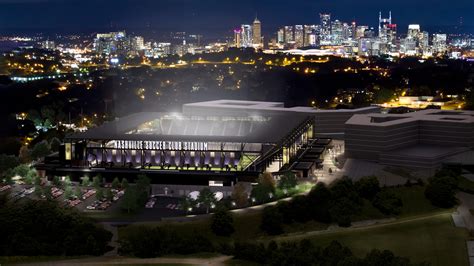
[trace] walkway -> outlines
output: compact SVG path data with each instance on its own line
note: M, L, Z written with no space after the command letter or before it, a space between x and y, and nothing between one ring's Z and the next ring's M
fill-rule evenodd
M16 264L19 265L25 265L32 266L30 265L47 266L51 265L60 266L79 266L86 265L90 266L101 265L145 265L149 264L151 265L164 264L171 265L169 264L186 265L202 265L217 266L226 265L226 261L230 260L233 257L229 256L221 256L210 258L167 258L169 257L161 258L151 258L147 259L131 258L121 257L117 256L115 257L100 257L80 259L53 261L43 262L37 263L39 262L24 264Z

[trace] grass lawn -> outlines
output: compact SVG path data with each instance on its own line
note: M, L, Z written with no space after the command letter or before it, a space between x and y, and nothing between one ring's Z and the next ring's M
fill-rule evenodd
M428 218L402 219L393 223L374 226L366 228L350 229L334 232L327 232L313 235L282 237L275 239L282 241L299 240L303 238L310 238L316 245L323 246L328 245L331 241L336 240L350 248L356 256L363 256L372 249L386 249L392 251L397 255L410 258L412 262L429 262L432 266L457 265L468 265L466 242L469 236L467 230L454 227L451 220L450 212L445 212Z
M461 191L463 191L467 193L474 193L474 182L462 176L459 180L458 187Z
M210 228L210 219L202 219L198 220L185 222L169 222L137 223L137 225L141 225L160 226L183 233L189 233L198 232L209 238L210 240L220 242L225 242L231 239L224 237L220 237L213 234ZM233 215L235 232L232 236L232 239L239 240L246 240L255 238L264 234L259 229L261 218L260 212L251 212L249 213L238 213ZM127 233L127 227L133 227L134 225L118 228L119 236Z
M429 200L426 199L424 195L425 186L415 186L407 187L403 186L396 188L388 188L388 190L400 196L402 200L403 206L399 218L402 218L416 215L439 212L441 209L432 205Z

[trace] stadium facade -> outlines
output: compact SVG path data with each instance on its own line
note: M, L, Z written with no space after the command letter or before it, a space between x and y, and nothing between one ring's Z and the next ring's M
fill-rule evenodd
M121 118L85 132L75 133L66 137L59 155L46 158L45 163L37 167L50 175L67 175L77 178L87 175L91 176L99 174L107 178L119 176L131 178L140 174L151 175L153 183L227 186L239 181L254 181L259 174L266 171L277 173L285 171L294 171L303 176L310 176L313 170L319 167L326 149L331 146L331 136L337 136L343 133L345 123L353 114L379 111L377 107L349 110L317 110L306 107L285 108L283 103L224 100L185 104L182 113L161 113L151 112L137 113Z

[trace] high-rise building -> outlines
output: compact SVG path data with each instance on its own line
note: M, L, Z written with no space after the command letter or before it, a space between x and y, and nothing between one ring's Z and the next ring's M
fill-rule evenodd
M338 20L336 20L332 22L331 29L331 33L332 37L331 39L334 44L341 44L341 43L343 39L343 23Z
M369 29L369 27L367 26L358 26L356 27L355 38L358 39L365 37L365 31Z
M420 32L420 25L416 24L411 24L408 26L408 30L407 37L412 39L418 41L419 36Z
M393 24L392 23L392 19L391 10L389 13L389 18L382 18L382 14L383 13L379 12L379 23L378 28L379 38L380 38L382 42L388 42L389 36L388 37L389 25Z
M294 42L295 40L296 47L303 47L304 45L304 30L303 25L295 25L294 38Z
M316 25L304 25L304 46L314 46L316 45L317 37L317 32L318 26Z
M433 48L436 53L445 53L447 50L447 35L445 34L434 34L433 37Z
M407 38L401 39L400 48L400 52L412 56L417 54L417 44L416 39L412 38L407 36Z
M258 48L262 48L263 46L262 36L261 31L261 22L259 21L257 17L256 17L252 25L253 35L253 43L254 47Z
M356 39L356 33L357 25L355 21L354 20L351 24L351 37L352 39Z
M321 25L320 34L320 38L325 41L326 41L330 40L331 30L331 14L327 13L326 14L322 13L320 13L320 27Z
M132 38L131 43L131 48L133 52L138 52L144 50L144 38L140 36L136 36Z
M241 48L242 46L241 39L242 33L242 29L240 28L236 28L238 29L234 29L234 47Z
M93 48L96 53L105 55L116 54L122 55L128 53L130 46L130 41L127 37L125 31L118 31L120 32L101 33L97 34L93 44Z
M294 42L294 31L293 26L286 26L284 27L285 39L285 44L289 44L293 42Z
M284 44L285 42L285 28L280 28L277 33L277 43L280 44Z
M243 24L245 25L241 25L241 47L253 47L253 38L252 27L251 25L247 25Z
M418 36L419 42L419 46L422 51L424 51L428 50L429 46L429 33L427 31L423 31L419 33L419 38Z

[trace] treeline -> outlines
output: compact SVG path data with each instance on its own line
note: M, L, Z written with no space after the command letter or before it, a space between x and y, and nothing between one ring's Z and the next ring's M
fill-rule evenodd
M56 203L51 201L28 201L22 204L9 204L7 195L3 193L0 197L0 256L58 256L101 255L109 250L108 242L109 242L113 234L94 223L94 221L84 216L74 209L65 209L61 207Z
M252 243L236 243L232 250L234 257L236 259L255 262L264 265L295 265L302 266L306 265L325 266L337 265L338 266L381 266L379 265L390 266L429 265L426 263L414 264L407 258L395 256L391 251L374 249L362 258L356 257L349 248L342 245L338 242L334 241L324 248L314 246L310 240L304 239L298 242L285 242L278 244L272 240L268 245Z
M270 242L269 244L244 242L230 243L226 242L218 244L213 243L208 238L197 232L188 234L159 227L138 226L128 229L125 235L122 234L120 241L121 245L119 252L121 255L132 256L143 258L148 258L159 257L167 255L186 255L203 252L216 252L227 255L233 255L235 259L247 261L265 265L319 265L323 266L336 265L389 265L406 266L413 265L409 259L396 256L390 251L373 250L363 258L358 258L352 253L350 249L335 241L323 248L314 246L312 242L306 239L299 242L285 242L278 244L274 241Z
M350 226L354 216L361 213L364 203L364 199L369 200L372 205L386 215L395 215L400 213L403 203L400 197L386 189L381 189L378 179L373 176L365 177L356 182L348 178L344 178L337 181L329 187L322 183L318 183L306 196L296 196L290 201L280 201L277 205L266 207L263 212L262 217L261 229L270 235L275 235L283 233L283 224L289 224L294 222L303 223L312 220L328 224L335 222L340 226L346 227Z

